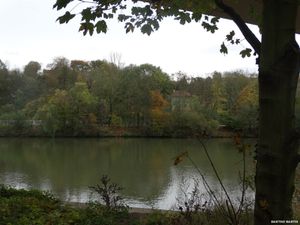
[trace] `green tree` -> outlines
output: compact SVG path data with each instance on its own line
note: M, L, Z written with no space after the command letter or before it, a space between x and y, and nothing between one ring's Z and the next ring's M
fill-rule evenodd
M214 71L212 78L212 84L211 88L212 94L212 99L211 104L212 112L214 112L219 120L223 120L222 119L227 112L226 109L227 97L226 99L224 85L221 73L215 72Z
M77 81L85 81L87 84L90 90L93 84L92 83L93 81L91 76L92 68L90 64L90 62L88 62L80 60L72 60L70 64L71 69L76 73Z
M91 128L96 125L95 124L95 114L94 116L95 109L97 102L97 98L92 95L89 91L86 83L80 82L76 82L73 88L70 89L69 94L71 99L69 105L70 103L70 107L71 111L70 114L68 118L73 132L72 133L76 135L80 133L83 129L87 128Z
M49 91L57 89L62 89L67 90L74 86L75 83L77 79L77 73L73 70L71 69L69 60L65 58L62 57L54 59L53 63L52 63L48 65L48 69L44 71L44 78L46 81L46 86Z
M150 89L149 82L146 81L147 79L145 71L138 66L131 65L126 67L122 70L122 74L120 80L118 92L119 100L119 106L117 110L119 115L123 116L123 120L127 126L131 126L140 127L144 122L145 116L146 118L150 107Z
M209 108L211 104L213 96L212 91L212 79L211 77L203 78L197 77L195 78L191 78L191 81L189 87L189 92L193 95L194 95L198 96L199 100L205 107Z
M235 104L232 111L233 121L234 124L232 124L234 128L240 129L247 133L248 132L253 132L256 127L257 129L258 115L258 84L257 80L254 80L251 82L245 87L240 91L239 95L236 100Z
M42 82L40 70L41 70L41 66L38 62L32 61L31 60L24 68L23 74L22 75L19 79L21 83L21 85L16 94L15 105L19 108L23 108L26 103L37 98L41 95L44 90L42 88Z
M43 125L45 132L53 136L55 136L57 132L61 132L66 130L68 125L68 121L70 109L69 108L70 96L69 96L67 91L65 90L61 90L57 89L52 96L50 96L46 103L42 106L40 107L36 113L35 118L43 121Z
M170 94L171 93L173 88L172 83L168 74L164 73L161 69L161 68L154 66L150 64L143 64L137 67L139 69L144 81L143 83L147 85L147 89L154 90L159 90L164 97Z
M95 111L96 99L95 97L91 95L85 83L76 83L75 86L68 91L59 89L55 90L54 94L50 96L46 102L40 107L38 109L34 118L42 120L45 131L53 136L54 136L58 133L62 135L77 135L83 132L84 128L89 128L91 124L96 122L94 118L93 112ZM34 102L33 101L27 108L33 104L34 107Z
M2 105L6 103L8 103L8 99L10 94L9 85L9 72L5 64L0 60L0 104Z
M269 224L271 219L292 219L292 213L291 202L294 190L294 180L296 167L300 158L297 153L298 148L294 117L295 105L295 97L300 65L299 47L295 39L295 30L299 0L262 0L262 12L257 9L258 16L261 20L262 41L260 42L247 26L244 19L250 18L252 14L244 15L238 15L244 11L248 11L257 5L250 1L241 2L237 11L220 0L192 0L188 1L144 0L136 0L132 2L143 2L144 4L132 5L130 14L123 13L126 6L126 1L119 0L115 1L103 1L93 0L94 4L84 9L81 14L82 20L79 30L92 35L95 29L98 33L107 31L106 19L117 15L118 20L125 23L126 32L133 31L137 26L144 33L149 34L159 28L159 23L165 16L173 16L182 24L195 20L200 21L203 12L210 12L217 7L228 17L234 21L259 57L258 61L259 67L259 136L257 152L256 178L255 183L256 187L255 206L255 224ZM214 18L204 17L202 24L206 30L214 32L218 29L217 25L218 19ZM53 7L60 10L75 0L57 0ZM60 23L66 23L77 14L68 11L59 18ZM243 57L251 55L252 49L245 49L240 52ZM226 53L227 49L223 42L221 46L221 52ZM226 39L234 43L232 33Z
M226 72L222 74L223 78L225 95L226 99L227 99L226 104L226 108L229 112L234 107L240 92L240 91L254 79L258 79L256 78L252 78L251 75L246 74L242 71L236 71L232 72Z
M119 94L118 96L118 91L120 80L120 71L117 66L113 64L106 61L102 61L93 61L90 63L92 68L91 75L90 74L91 80L91 91L93 95L97 96L99 100L98 111L98 116L102 121L100 122L110 124L111 120L111 116L115 113L116 102L118 102Z
M16 100L16 97L18 94L19 89L22 87L21 72L18 70L8 70L8 69L4 63L0 60L0 106L7 104L14 104Z

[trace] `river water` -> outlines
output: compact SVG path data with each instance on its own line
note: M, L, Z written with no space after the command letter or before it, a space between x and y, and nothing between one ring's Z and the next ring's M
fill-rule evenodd
M89 187L99 183L102 175L108 175L112 181L123 187L122 195L129 206L134 207L151 207L163 209L175 209L179 199L183 199L183 193L189 193L193 187L194 181L200 179L198 185L200 193L206 193L197 169L187 157L175 167L174 158L182 152L188 151L189 156L195 163L209 184L216 192L220 191L220 186L199 141L194 139L182 139L116 138L60 138L56 139L40 138L0 138L0 182L18 188L34 188L42 190L48 190L63 200L77 202L85 202L99 198L90 191ZM216 167L223 182L232 198L238 198L241 192L239 175L242 171L243 165L242 154L238 152L231 139L212 139L204 141L206 147ZM254 165L253 158L249 149L246 159L247 174L251 174ZM256 140L246 140L253 145ZM224 195L220 192L220 196Z

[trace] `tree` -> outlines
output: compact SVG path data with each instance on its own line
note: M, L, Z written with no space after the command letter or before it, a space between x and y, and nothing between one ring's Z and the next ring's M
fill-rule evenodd
M150 111L151 123L151 127L153 131L157 134L161 134L168 118L170 113L166 112L166 108L167 108L169 104L163 97L160 92L161 91L150 91L151 105Z
M18 94L19 89L22 85L21 79L21 74L19 70L13 70L11 71L7 69L5 64L0 60L0 106L7 104L11 104L15 103L16 99L16 97Z
M120 79L120 71L117 66L113 64L106 61L92 61L91 64L92 69L91 76L92 83L91 88L91 92L101 100L104 104L99 105L98 109L103 112L108 111L106 116L103 115L100 117L104 117L102 120L108 120L108 123L112 122L110 117L114 114L115 108L115 102L117 101L118 95L116 95ZM104 118L108 116L108 119Z
M128 126L139 127L144 124L144 120L150 106L150 82L147 82L147 76L142 66L137 66L131 65L124 68L122 71L121 77L118 90L119 100L120 102L118 110L118 114L124 116L124 122L126 121Z
M132 5L131 12L127 14L124 10L127 6L125 1L120 0L112 1L105 1L93 0L91 5L81 11L82 20L79 30L86 34L92 35L95 29L98 33L107 31L106 19L110 19L117 15L118 20L125 23L126 32L131 32L137 27L144 33L149 34L159 28L159 23L165 16L172 16L182 24L193 20L197 22L201 19L203 12L210 12L216 8L233 20L258 56L259 72L259 137L256 157L257 161L255 183L256 187L255 206L255 224L270 224L271 219L292 219L292 213L291 202L294 190L294 180L296 167L300 158L297 153L298 148L294 117L296 88L299 74L300 62L300 54L299 47L295 39L297 12L299 4L299 0L262 0L262 12L258 11L261 22L262 39L261 43L247 26L243 17L248 20L250 16L239 15L243 10L238 11L226 4L221 0L191 0L187 1L147 0L133 0L133 3L141 3ZM201 26L213 33L218 29L217 25L218 19L205 16ZM69 5L75 0L57 0L53 7L59 10ZM77 14L68 11L58 19L60 23L66 23ZM244 11L250 11L250 4L256 6L253 1L242 1ZM233 39L234 33L230 33L226 38L229 42L238 43L240 40ZM251 55L252 49L245 49L240 52L243 57ZM226 53L227 49L223 42L220 52Z
M96 98L90 94L88 90L87 85L84 83L77 82L73 88L68 91L66 90L56 89L53 95L49 96L47 100L40 99L36 103L32 102L27 108L28 113L28 107L33 106L37 103L38 104L44 104L39 107L34 117L43 121L44 130L53 136L55 136L57 132L64 135L77 135L85 129L90 127L91 123L95 123L93 112L95 111Z
M62 90L56 89L53 95L49 97L47 101L40 107L38 109L35 116L35 119L38 119L44 121L43 126L45 132L50 134L54 137L56 133L61 131L65 131L68 125L68 120L70 112L70 97L67 91L66 90Z
M212 84L211 88L212 92L212 100L211 105L213 112L215 112L220 120L222 117L226 114L225 109L227 99L226 99L223 81L220 73L216 72L214 72L212 80Z
M70 64L68 59L61 57L54 59L53 63L48 65L47 67L49 68L48 70L44 70L44 75L46 80L47 86L48 89L53 90L58 89L56 88L67 90L71 88L75 83L77 79L75 70L71 70L70 66L68 65Z
M38 62L32 61L31 61L24 67L24 71L21 78L19 79L22 83L21 87L19 88L17 93L16 96L15 104L20 108L24 106L27 102L33 100L33 99L38 97L43 91L43 89L41 83L41 77L39 72L41 68L41 66Z
M41 70L41 66L40 63L34 61L30 61L24 68L24 74L25 76L29 76L35 78L40 74L37 73Z
M249 74L245 74L244 72L240 71L236 71L234 72L226 72L223 74L223 78L225 93L227 101L226 108L226 109L230 111L234 106L236 102L240 92L244 87L248 85L250 81L254 79L255 78L249 77Z
M245 132L253 132L253 130L257 127L258 113L258 89L257 80L254 80L247 85L247 86L242 89L237 98L232 112L233 116L234 124Z

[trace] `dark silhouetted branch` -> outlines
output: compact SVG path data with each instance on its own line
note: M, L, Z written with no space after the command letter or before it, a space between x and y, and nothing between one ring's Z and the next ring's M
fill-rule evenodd
M239 14L231 7L227 5L221 0L215 0L215 4L227 14L229 15L236 24L244 36L245 38L253 48L258 55L260 54L261 44L257 37L255 35L249 28L246 24L245 22Z

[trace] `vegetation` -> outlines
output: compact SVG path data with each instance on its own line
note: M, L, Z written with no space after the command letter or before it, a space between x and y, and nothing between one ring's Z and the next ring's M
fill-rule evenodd
M199 213L199 211L203 211L212 210L219 213L219 217L223 218L223 224L237 225L244 224L250 224L252 217L249 215L252 213L253 205L253 201L247 197L247 189L253 185L251 185L252 181L251 176L247 175L246 166L246 155L249 151L249 145L242 142L240 136L237 134L234 138L236 147L239 152L242 153L243 169L240 174L241 178L241 194L237 197L238 201L234 201L233 197L230 197L226 188L220 177L220 175L216 168L204 143L200 139L199 141L204 152L213 170L221 189L221 193L217 193L213 189L202 172L187 152L182 153L175 158L174 165L178 165L186 157L195 168L204 185L204 187L207 193L201 193L199 189L199 181L195 179L193 188L190 193L184 193L184 201L181 200L181 204L179 208L186 221L187 224L192 224L195 222L194 215ZM221 196L217 195L221 194Z
M82 207L77 207L73 205L65 204L49 193L35 190L18 190L1 185L0 188L0 204L1 208L0 213L0 224L7 225L7 224L22 225L32 224L41 225L47 224L68 225L143 225L178 225L183 224L196 225L211 225L224 224L224 219L222 215L219 211L209 207L202 206L200 211L163 212L154 210L150 213L130 213L127 207L123 207L119 205L116 207L108 207L97 202L91 202L86 204Z
M204 29L213 33L218 29L218 17L203 16L204 13L216 15L219 11L224 16L233 20L253 50L249 48L243 49L240 53L242 57L253 55L258 55L257 63L259 67L259 115L256 176L255 225L267 225L273 220L291 219L293 214L291 204L294 188L295 171L300 159L298 152L298 136L295 125L295 109L296 91L300 68L299 58L300 54L299 46L295 38L299 0L284 1L286 0L265 1L255 4L251 1L235 2L225 2L221 0L193 0L185 1L145 0L134 0L132 5L123 0L111 1L103 1L93 0L88 2L88 6L84 7L81 13L74 12L74 6L69 12L66 8L65 14L58 18L59 23L67 23L77 15L81 16L80 29L84 35L88 33L92 35L94 31L106 33L107 29L107 20L115 18L124 23L126 32L133 32L135 28L139 28L141 32L150 35L152 31L157 30L161 21L166 17L171 17L183 24L193 21L197 22L201 21ZM60 11L73 3L85 3L85 1L69 0L57 0L53 7ZM261 42L247 26L246 21L260 25L261 35ZM230 44L239 44L241 40L234 37L235 33L233 31L225 37ZM220 51L226 55L228 50L223 41Z
M42 72L39 62L28 62L23 71L7 69L6 65L1 62L0 73L1 86L0 109L0 133L3 137L8 135L55 136L124 136L128 135L141 136L179 136L216 135L216 131L220 125L230 130L238 130L246 134L255 134L257 126L258 100L257 79L254 74L247 74L241 71L221 73L215 72L207 78L195 77L190 77L182 73L175 74L175 80L159 68L148 64L138 66L132 65L125 67L119 67L115 64L100 60L88 62L76 60L70 62L64 58L58 58Z
M98 60L89 62L74 60L70 62L64 58L58 58L42 71L39 62L30 62L25 66L23 71L8 69L5 64L1 62L0 73L1 86L0 105L0 136L7 136L138 136L153 136L184 137L204 135L224 135L219 130L237 131L245 135L257 135L258 117L258 81L255 74L248 74L242 71L220 73L216 72L205 78L201 77L191 77L180 72L171 76L165 73L158 67L148 64L138 66L132 65L125 67L119 67L113 63ZM296 115L300 115L300 95L297 95L296 108ZM300 126L300 117L296 116L297 127Z
M0 224L7 225L7 224L22 225L34 224L39 225L51 224L64 225L68 224L85 225L96 225L131 224L135 223L129 223L129 217L128 212L124 211L123 212L110 210L106 210L106 208L96 203L87 204L87 208L73 208L70 206L66 205L51 195L51 194L34 190L29 191L25 190L17 190L4 186L0 186Z

